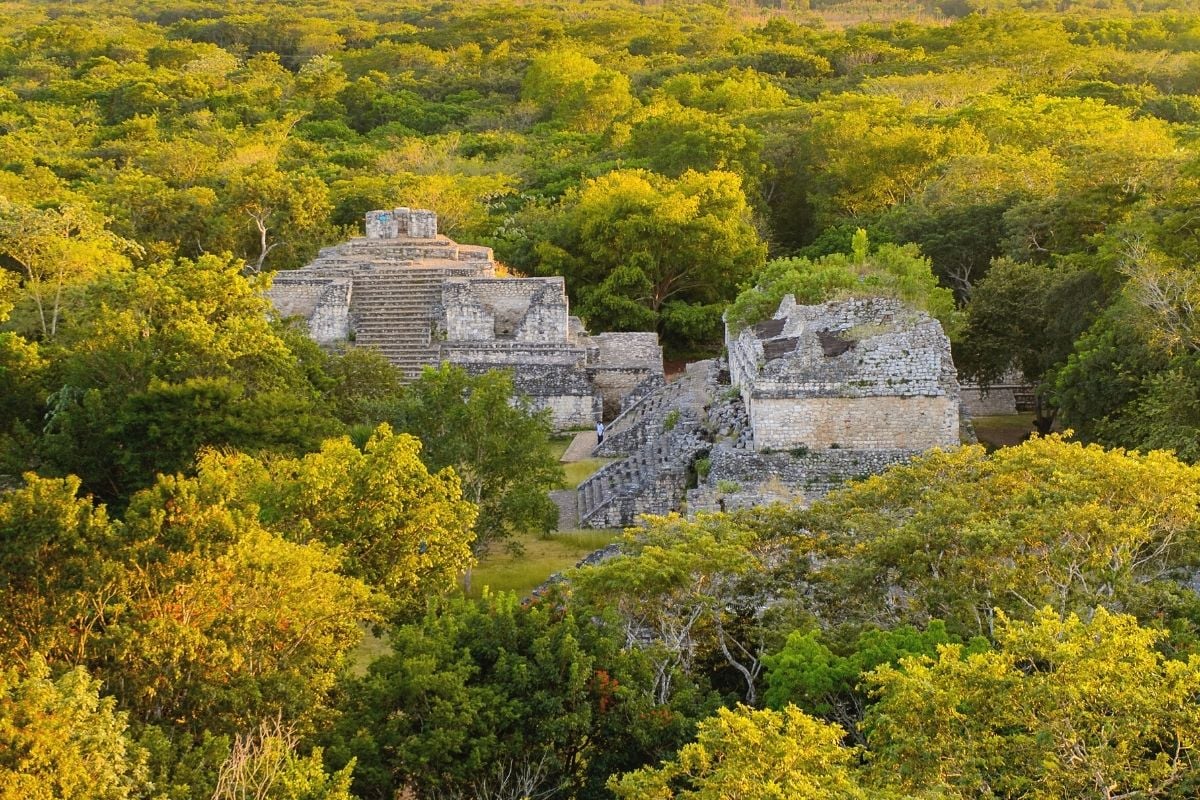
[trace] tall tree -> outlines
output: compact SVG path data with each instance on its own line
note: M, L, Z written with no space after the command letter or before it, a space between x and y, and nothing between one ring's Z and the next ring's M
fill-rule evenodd
M298 459L276 458L261 464L247 457L229 457L210 451L199 462L200 475L225 476L236 484L243 499L261 508L261 519L270 527L296 542L311 542L338 549L344 556L343 569L386 593L397 606L407 611L422 606L424 599L453 587L459 575L470 567L477 509L463 497L460 480L449 467L432 474L420 460L421 442L406 434L394 434L387 425L380 425L361 450L345 438L326 440L318 451Z
M670 344L685 347L694 343L713 344L720 336L720 313L737 289L764 261L766 249L757 236L739 178L730 172L686 172L676 180L639 170L620 170L592 180L563 199L561 213L550 231L549 240L538 247L541 272L563 274L581 313L594 327L619 330L658 329Z
M1162 452L1140 455L1077 444L1052 435L987 454L980 445L934 453L849 487L794 515L795 524L830 545L823 577L828 578L822 614L827 620L924 624L931 618L944 619L950 631L965 635L992 635L997 608L1019 619L1048 604L1062 614L1102 605L1175 629L1180 646L1192 646L1200 621L1197 595L1183 586L1200 562L1197 470Z
M0 800L124 800L143 796L146 776L143 753L128 739L126 715L116 710L113 698L100 696L99 683L80 667L54 678L42 657L36 656L21 669L10 666L0 672Z
M868 715L868 734L874 770L885 780L898 779L906 791L926 790L940 797L1042 797L1052 800L1073 798L1180 797L1193 793L1196 777L1189 754L1198 746L1200 659L1168 660L1155 648L1165 634L1138 626L1136 619L1100 608L1086 621L1073 614L1062 617L1046 608L1028 623L1000 619L996 650L967 655L959 645L943 645L936 658L905 658L898 667L882 666L868 680L879 700Z
M791 705L781 711L757 710L740 704L735 710L721 709L716 716L700 722L696 741L684 746L676 757L656 768L650 767L612 779L609 786L621 800L636 800L653 797L663 800L720 800L733 797L803 800L853 800L884 795L862 789L852 767L856 752L841 745L844 732L837 726L815 720Z
M105 220L78 204L42 210L10 202L0 196L0 254L15 263L22 273L22 288L35 308L38 334L48 340L56 337L64 309L73 292L95 277L129 266L124 252L138 250L137 246L113 235L105 229Z
M463 497L478 508L473 547L476 554L483 554L492 546L510 541L514 535L527 532L546 533L556 528L558 511L546 492L562 483L562 468L549 451L550 427L547 412L535 412L526 400L516 397L510 373L495 370L474 377L460 367L446 365L425 370L419 379L407 387L398 406L391 413L395 427L422 439L422 458L432 471L452 467L461 481Z

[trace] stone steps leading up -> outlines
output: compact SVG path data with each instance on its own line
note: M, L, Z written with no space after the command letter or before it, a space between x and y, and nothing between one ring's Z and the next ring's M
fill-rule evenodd
M604 442L595 448L593 455L610 457L630 454L662 435L668 424L668 417L674 412L679 412L677 416L699 419L708 400L704 387L713 368L712 362L698 362L690 367L688 373L646 394L614 419L606 428Z
M356 344L374 349L404 374L406 379L416 378L422 367L436 365L439 359L439 349L431 345L431 332L435 324L434 311L440 304L443 281L449 276L478 274L478 268L450 269L408 266L389 266L356 274L353 298L353 309L356 320L355 331ZM399 261L410 256L446 258L447 252L432 252L444 246L435 242L401 246L357 243L351 250L368 251L374 256L389 255Z
M689 467L697 454L711 445L699 435L699 425L693 422L676 428L644 446L626 458L604 467L578 487L580 524L589 527L616 527L632 524L636 516L643 513L664 514L678 507L686 489Z
M703 432L704 413L711 402L708 386L714 381L715 362L701 362L692 366L684 376L649 393L619 416L606 430L605 441L595 448L593 455L626 455L624 459L605 466L578 487L580 523L590 527L612 527L632 524L638 514L662 514L678 508L685 495L691 464L698 455L712 446Z

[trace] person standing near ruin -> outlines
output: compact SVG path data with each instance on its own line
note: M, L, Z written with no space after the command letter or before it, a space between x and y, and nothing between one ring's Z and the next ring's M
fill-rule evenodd
M603 442L605 427L602 421L598 421L596 425L597 445L601 444Z

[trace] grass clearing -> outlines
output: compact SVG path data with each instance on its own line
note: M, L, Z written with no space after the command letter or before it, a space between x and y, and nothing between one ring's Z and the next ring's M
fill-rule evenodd
M553 574L571 568L586 555L609 544L619 536L619 531L613 530L559 531L545 538L532 534L518 538L524 552L516 556L501 549L484 557L472 572L469 596L479 597L485 585L493 591L512 591L520 595L527 594Z
M470 597L480 597L486 585L493 592L510 591L524 597L553 574L571 568L585 556L616 540L621 532L616 530L557 531L544 538L532 533L517 538L524 551L517 557L501 548L483 558L472 573ZM350 674L362 677L372 661L391 652L389 643L364 627L362 641L348 656ZM575 488L590 475L615 459L594 458L562 464L566 478L566 488ZM574 439L574 433L550 439L548 450L554 458L560 459Z
M1031 412L1017 414L975 417L971 420L979 442L993 448L1013 446L1022 442L1033 429L1033 416Z
M556 460L560 460L574 439L574 433L567 432L566 434L553 437L549 440L548 451Z
M563 468L565 476L565 488L575 489L585 480L601 468L618 459L596 458L590 458L579 461L564 463Z
M366 675L368 665L378 658L391 654L392 650L386 639L376 636L368 626L362 626L362 638L358 645L347 655L349 673L357 678Z
M517 557L501 549L485 557L473 571L469 597L481 597L485 585L493 592L514 592L523 598L555 572L561 572L572 567L585 556L616 540L620 534L620 530L583 530L554 533L544 538L531 534L518 538L525 551ZM358 677L365 675L369 664L376 659L392 652L386 639L375 636L369 628L364 627L362 641L348 654L349 672Z

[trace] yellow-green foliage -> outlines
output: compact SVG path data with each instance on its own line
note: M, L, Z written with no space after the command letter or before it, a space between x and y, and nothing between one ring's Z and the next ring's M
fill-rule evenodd
M611 780L609 786L621 800L724 800L728 798L758 798L762 800L858 800L870 796L859 787L853 772L854 750L841 746L844 730L817 720L790 706L781 711L757 710L739 704L734 710L723 709L699 725L696 741L683 747L676 758L656 768L649 767Z

